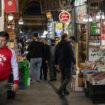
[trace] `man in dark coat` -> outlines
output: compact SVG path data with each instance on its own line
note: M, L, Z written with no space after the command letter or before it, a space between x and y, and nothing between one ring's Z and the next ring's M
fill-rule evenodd
M40 78L41 80L43 76L44 81L45 80L49 79L47 77L48 66L48 62L50 54L49 47L47 39L44 39L43 42L44 48L42 61L42 65L41 70Z
M58 90L57 93L60 95L68 95L69 93L69 92L66 87L67 87L68 84L71 78L71 71L72 63L76 64L75 63L75 60L73 50L72 52L72 47L69 41L68 40L68 35L64 33L61 37L61 41L57 44L55 54L55 61L57 69L61 71L61 85Z
M35 77L37 82L40 82L40 71L42 63L42 60L44 48L42 43L40 42L39 42L38 38L39 40L38 33L34 33L33 38L32 36L33 40L30 44L28 48L28 49L30 56L30 66L31 74L30 75L32 80L34 76Z
M55 52L56 44L55 39L52 39L51 42L50 50L50 54L49 67L49 71L50 81L55 81L57 76L57 72L55 66Z

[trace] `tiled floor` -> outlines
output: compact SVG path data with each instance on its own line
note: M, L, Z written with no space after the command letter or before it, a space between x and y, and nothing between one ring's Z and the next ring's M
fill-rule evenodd
M23 90L19 90L17 93L16 99L13 101L8 101L8 105L93 105L91 101L92 100L90 100L84 96L83 92L74 92L72 91L69 96L64 97L60 97L55 93L57 92L55 92L59 85L59 81L55 82L42 81L39 83L35 82L31 84L32 85L28 88Z

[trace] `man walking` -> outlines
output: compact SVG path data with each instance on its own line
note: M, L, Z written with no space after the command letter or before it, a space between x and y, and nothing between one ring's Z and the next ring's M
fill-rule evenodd
M58 79L56 78L57 76L57 72L55 66L55 52L56 44L55 39L53 39L51 40L50 53L49 66L49 71L50 81L54 81Z
M12 69L13 75L13 81L14 79L12 89L12 91L16 92L15 91L17 90L18 86L19 75L17 74L19 74L18 71L18 65L16 60L16 56L14 50L11 49L7 47L7 43L9 39L9 34L7 32L3 31L1 32L0 33L0 105L4 105L5 101L6 103L7 84L8 80L10 76L11 71Z
M42 63L43 51L44 51L43 44L42 42L39 42L38 33L34 33L33 37L32 35L33 40L30 44L28 48L28 49L30 56L30 66L31 74L30 75L32 80L34 76L35 77L37 82L40 82L40 71Z
M70 42L68 40L68 36L65 32L61 37L61 40L56 47L55 56L55 61L57 69L61 71L61 85L58 90L57 93L60 95L68 95L69 93L68 89L67 91L67 86L71 78L71 71L72 63L76 64L75 63L74 54L73 55L72 46L71 47Z

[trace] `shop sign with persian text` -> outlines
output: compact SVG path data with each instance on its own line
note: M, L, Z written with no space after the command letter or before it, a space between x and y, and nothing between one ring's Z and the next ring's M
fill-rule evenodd
M62 11L63 12L60 12L59 16L59 20L62 22L66 22L64 23L70 22L71 17L70 13L66 11Z

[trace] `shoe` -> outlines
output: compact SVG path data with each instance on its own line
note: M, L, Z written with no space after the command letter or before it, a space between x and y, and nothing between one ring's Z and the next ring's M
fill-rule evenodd
M44 78L44 80L47 80L47 78Z
M58 89L56 93L60 96L64 96L63 91L59 89Z
M40 80L35 81L39 83L40 83Z
M50 79L50 81L56 81L58 79Z
M15 99L16 93L11 90L8 90L7 93L7 98L8 100L12 100Z
M55 79L57 78L53 79L55 81L58 79Z
M50 81L55 81L52 79L50 79Z
M69 95L70 94L68 90L66 89L62 92L64 92L64 95Z

